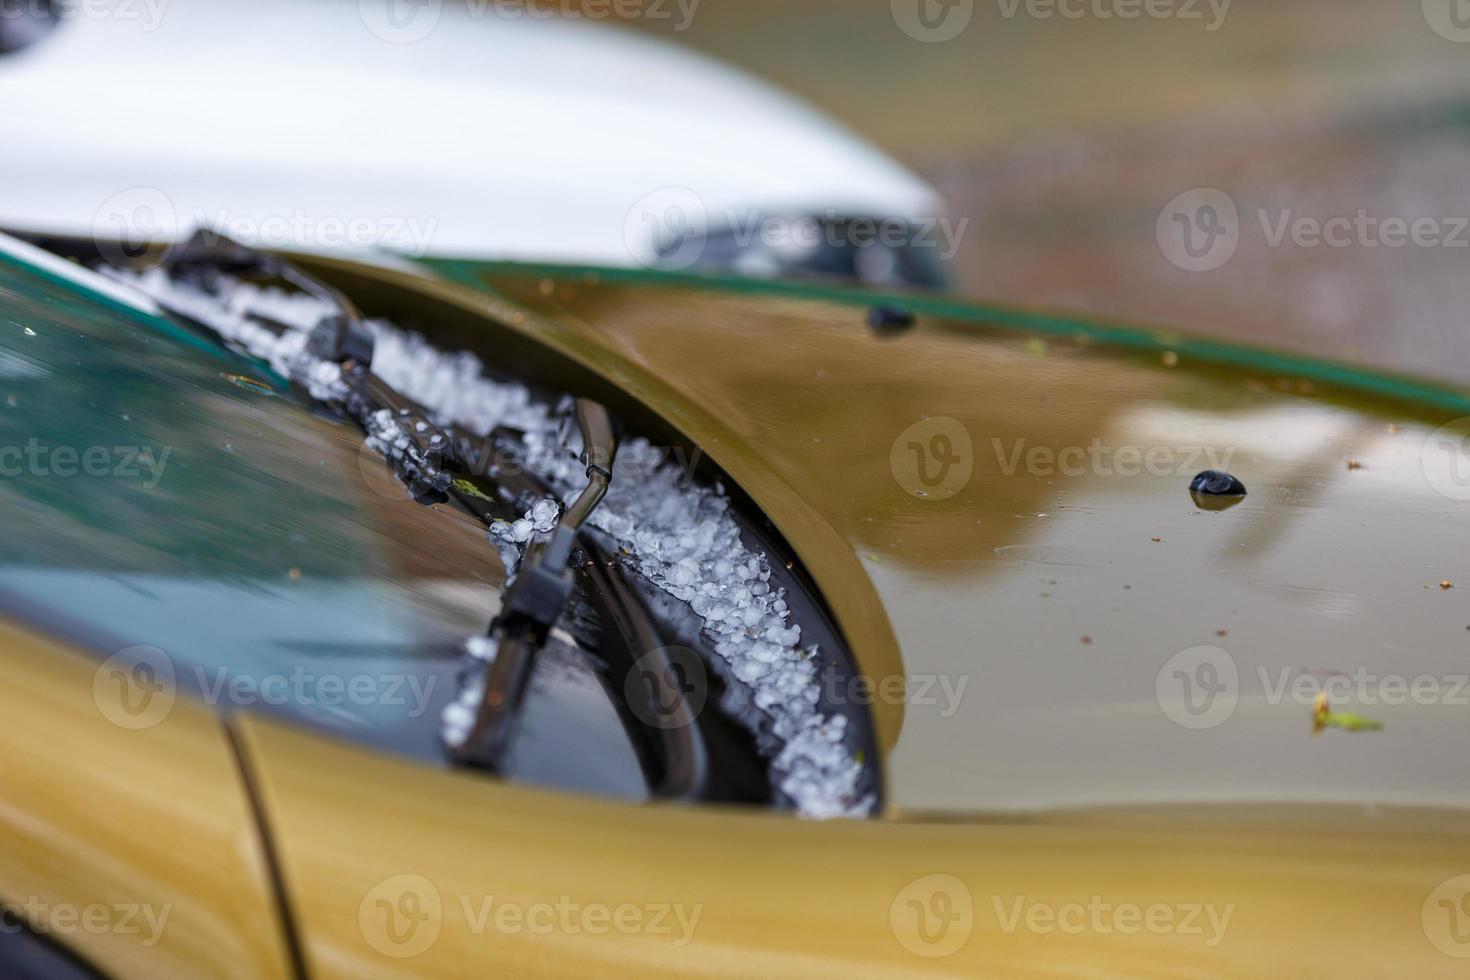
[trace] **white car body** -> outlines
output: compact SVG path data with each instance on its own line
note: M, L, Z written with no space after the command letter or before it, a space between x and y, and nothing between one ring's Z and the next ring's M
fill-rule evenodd
M263 247L625 265L651 262L657 236L749 221L754 214L835 214L914 219L938 214L938 196L910 172L821 114L749 76L614 24L533 14L523 5L380 0L305 3L298 0L92 0L73 5L50 36L0 59L0 99L6 107L5 193L0 196L0 227L19 232L129 240L174 240L205 224Z

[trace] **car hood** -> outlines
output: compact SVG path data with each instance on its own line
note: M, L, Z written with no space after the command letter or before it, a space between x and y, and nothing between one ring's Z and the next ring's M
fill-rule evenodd
M886 760L891 804L907 811L1015 811L1224 803L1467 806L1470 765L1460 747L1466 707L1467 582L1454 583L1467 548L1463 446L1438 427L1470 413L1465 394L1320 362L1155 333L914 297L917 325L892 337L868 328L860 292L587 270L447 264L439 272L489 288L539 315L542 330L642 395L695 438L771 515L804 555L877 690L848 692L870 701L891 747ZM1224 510L1190 496L1191 477L1213 465L1241 478L1249 493ZM880 683L896 671L907 683L884 690Z

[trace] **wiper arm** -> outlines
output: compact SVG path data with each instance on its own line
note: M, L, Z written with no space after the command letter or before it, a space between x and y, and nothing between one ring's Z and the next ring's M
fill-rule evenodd
M502 610L490 627L490 636L497 641L497 654L487 674L469 731L446 736L446 746L452 758L461 764L501 771L536 657L572 594L574 582L570 564L571 552L581 527L606 492L611 480L611 469L616 446L611 417L603 405L578 398L575 411L583 442L587 484L572 505L566 509L549 536L532 541L512 582L504 594Z
M375 341L356 306L340 291L308 275L283 258L245 246L215 232L201 230L162 262L163 271L184 281L195 280L207 291L218 275L254 275L277 279L324 303L331 311L308 331L306 349L313 357L339 365L346 392L340 407L382 447L392 447L383 453L416 501L435 502L445 500L452 488L451 470L464 470L456 444L470 445L471 440L451 427L447 431L429 420L427 412L403 396L371 370ZM213 331L211 324L201 321L188 310L172 304L168 296L154 297L168 311ZM483 519L483 507L471 508Z
M598 402L577 398L573 411L582 436L586 483L549 533L533 538L487 632L498 646L498 655L452 707L466 706L469 721L441 728L444 749L453 762L502 773L534 665L580 578L597 613L609 624L602 653L613 675L608 680L655 797L770 802L770 788L749 733L722 711L699 711L688 699L686 685L630 571L616 565L596 535L581 532L610 485L617 446L612 417ZM530 496L545 497L554 490L529 471L495 472L489 466L499 430L482 439L453 425L436 425L425 410L373 372L374 335L347 296L308 275L290 261L243 246L216 233L202 232L166 257L162 271L205 294L220 294L218 275L255 276L278 280L318 299L328 312L307 330L306 350L314 359L338 365L342 384L315 396L363 427L420 504L453 499L490 529L498 522L520 516L517 504ZM241 343L180 296L149 290L161 307L234 346ZM299 329L252 309L251 320L282 333ZM578 544L589 559L573 572L570 559ZM708 695L715 698L724 688L721 678L709 677ZM656 715L671 722L654 725L646 720Z
M177 277L210 279L221 274L260 275L278 279L322 301L331 311L309 331L306 348L315 357L338 365L347 392L340 405L374 439L417 501L430 502L453 495L488 525L494 519L485 506L490 496L481 492L466 492L452 477L474 478L473 441L453 427L442 428L371 370L375 339L353 303L341 292L309 276L287 260L244 246L221 235L200 231L165 261L166 270ZM575 399L574 412L582 437L587 483L548 535L533 539L503 597L501 610L488 629L498 647L468 732L445 732L445 747L457 763L499 771L523 702L535 658L573 593L574 579L569 563L577 535L610 486L616 443L612 419L605 406L587 399ZM188 310L171 311L188 317Z

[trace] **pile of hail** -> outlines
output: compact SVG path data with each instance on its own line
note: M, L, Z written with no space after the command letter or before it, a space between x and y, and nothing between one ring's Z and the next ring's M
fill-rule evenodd
M769 746L773 785L803 817L867 816L876 800L858 791L862 770L842 716L820 711L817 657L801 644L801 631L779 588L771 588L768 559L745 546L722 486L699 486L661 449L641 438L620 444L610 490L589 522L615 539L649 581L690 606L731 675L748 688L739 693L760 709L761 744ZM371 370L400 393L424 407L434 421L484 436L500 425L523 433L522 463L569 502L583 477L576 435L569 437L556 406L535 399L525 385L486 379L479 358L467 352L446 353L386 321L369 320L375 341ZM323 401L343 395L339 366L309 353L307 335L331 311L324 301L308 295L219 277L208 291L158 270L112 274L170 307L185 312ZM559 511L556 500L537 501L520 520L495 524L489 535L511 575L532 536L554 527ZM389 415L371 420L367 445L389 457L406 450L408 439ZM462 737L475 692L467 689L444 710L445 738ZM465 644L470 664L494 658L494 644L479 636ZM268 328L262 320L285 326L284 333Z

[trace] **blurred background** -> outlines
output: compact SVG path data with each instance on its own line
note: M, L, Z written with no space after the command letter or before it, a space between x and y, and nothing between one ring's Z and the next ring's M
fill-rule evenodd
M939 189L951 213L968 219L952 273L958 291L984 300L1061 309L1228 337L1470 382L1470 4L1460 0L1248 0L1131 4L1126 0L949 0L703 0L682 31L670 20L638 19L635 26L741 66L808 99L909 166ZM1221 266L1199 271L1180 268L1163 254L1157 220L1170 201L1197 188L1219 188L1237 206L1236 249Z
M657 265L762 275L821 274L881 285L943 286L973 299L1227 337L1470 384L1470 0L293 0L0 0L0 98L6 101L8 194L0 195L0 229L94 238L105 252L212 222L269 248L329 247L324 230L366 221L372 245L429 257ZM705 216L773 214L790 221L896 217L923 228L942 220L937 247L800 249L743 245Z

